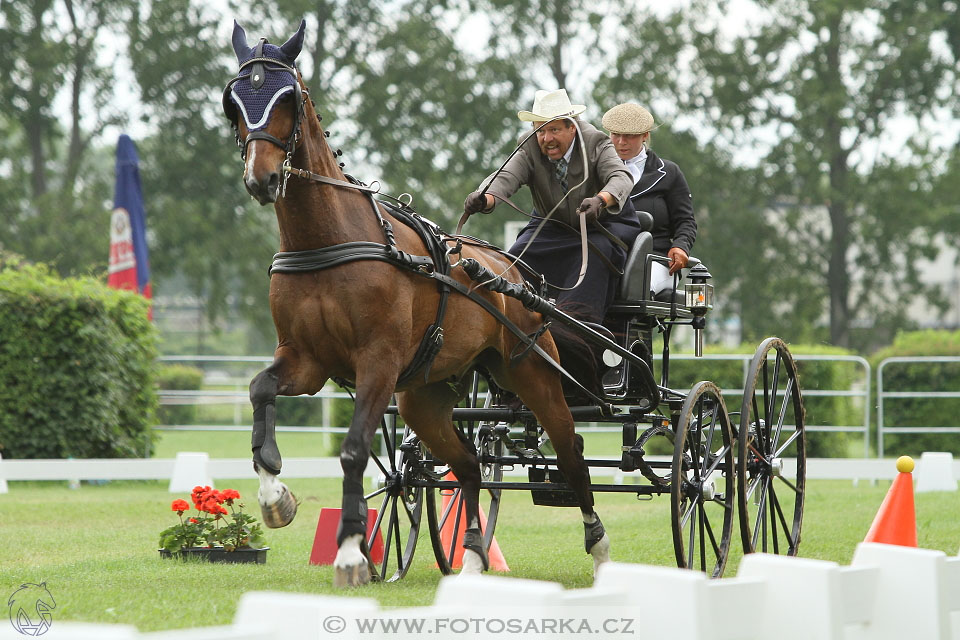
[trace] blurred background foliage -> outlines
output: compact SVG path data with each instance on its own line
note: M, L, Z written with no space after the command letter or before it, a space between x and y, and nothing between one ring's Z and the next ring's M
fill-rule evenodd
M367 182L378 179L391 194L411 193L419 211L452 231L466 195L507 156L523 128L515 112L530 106L535 89L566 87L574 101L589 105L584 118L598 125L603 112L623 100L645 103L663 125L653 133L653 149L681 165L692 188L700 232L694 252L711 267L719 301L712 322L737 321L738 340L754 344L767 335L866 351L889 343L896 331L919 322L910 305L918 296L938 310L948 304L922 271L918 256L932 260L960 234L957 150L957 57L960 16L956 2L941 0L688 0L665 7L642 1L516 0L299 0L210 3L197 0L8 0L0 4L0 39L6 43L7 72L0 75L0 199L5 205L0 250L52 265L61 275L105 275L115 139L120 130L131 132L139 147L156 297L194 299L198 317L215 331L198 337L164 336L163 352L269 353L276 342L267 306L265 268L277 246L274 213L245 197L233 134L219 112L222 86L236 71L229 38L235 16L251 37L283 42L305 17L308 35L299 64L335 146L343 149L347 171ZM465 232L504 244L504 222L520 217L501 206L493 215L472 218Z

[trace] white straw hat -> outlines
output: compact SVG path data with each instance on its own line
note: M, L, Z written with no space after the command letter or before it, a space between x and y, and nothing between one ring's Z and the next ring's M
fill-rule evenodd
M519 120L527 122L545 122L559 118L574 117L584 112L586 108L585 105L575 105L571 103L565 89L561 88L553 91L538 90L535 95L534 103L531 111L518 111Z
M602 126L612 134L643 134L653 130L655 126L654 118L646 108L634 103L623 103L612 108L603 115Z

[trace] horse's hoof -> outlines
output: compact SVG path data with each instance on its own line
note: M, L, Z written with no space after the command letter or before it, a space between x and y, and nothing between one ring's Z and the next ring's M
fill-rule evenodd
M359 564L343 568L335 566L334 573L334 587L339 588L362 586L370 582L371 576L368 563L364 562Z
M265 505L261 503L261 511L263 520L265 525L270 528L280 528L290 524L293 520L297 512L298 504L295 497L284 484L280 498L273 505Z

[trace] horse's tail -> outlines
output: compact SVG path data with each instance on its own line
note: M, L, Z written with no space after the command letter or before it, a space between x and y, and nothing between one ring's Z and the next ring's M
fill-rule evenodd
M558 322L553 322L550 327L550 332L554 339L558 350L560 363L566 371L572 375L581 385L595 395L603 396L597 355L586 340L565 325ZM559 308L575 319L588 320L593 320L592 315L576 308L578 307L565 305ZM581 390L564 377L563 383L565 395L586 401Z

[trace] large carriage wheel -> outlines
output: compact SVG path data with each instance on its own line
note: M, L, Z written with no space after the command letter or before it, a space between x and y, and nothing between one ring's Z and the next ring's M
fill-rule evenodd
M365 496L372 507L380 500L375 525L367 542L368 548L372 550L377 532L381 532L383 543L383 558L378 571L380 579L392 582L402 578L406 575L415 552L421 522L424 491L421 487L410 486L409 481L422 467L424 456L424 447L408 427L404 427L399 438L396 416L392 416L381 424L381 434L383 438L382 453L371 452L371 458L379 468L380 476L377 489Z
M452 574L457 558L462 557L463 532L466 522L466 509L460 485L449 488L428 488L425 493L428 526L438 567L443 574ZM483 459L503 456L503 444L494 433L492 424L485 422L457 420L453 424L466 436L473 434L472 440L481 460L481 481L502 481L502 469L499 463ZM500 507L502 489L480 489L480 501L481 517L486 519L482 526L484 547L488 552L493 538ZM493 400L492 382L485 376L474 372L471 389L459 406L473 408L491 408ZM434 468L440 480L455 481L455 477L446 465Z
M728 557L734 518L735 463L730 422L720 390L714 383L702 381L694 385L684 402L676 425L675 446L671 476L671 508L673 537L678 567L702 571L713 577L721 577Z
M796 556L799 544L805 493L805 418L801 392L793 359L784 342L772 336L762 342L754 355L744 391L739 428L737 489L741 534L744 553L757 551ZM785 462L795 458L796 464L794 473Z

